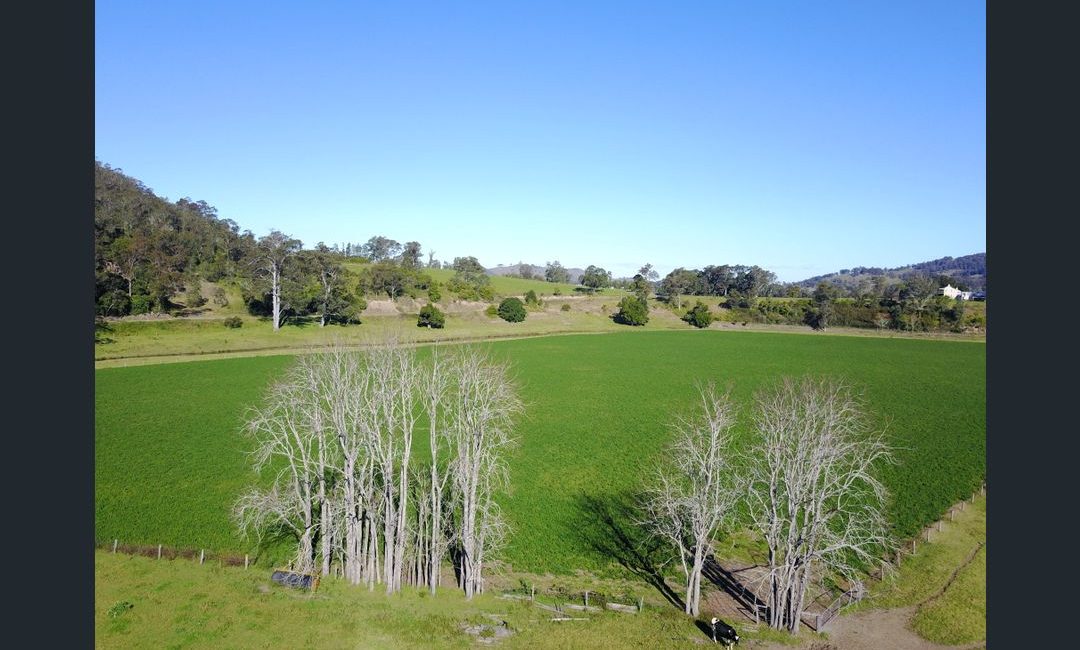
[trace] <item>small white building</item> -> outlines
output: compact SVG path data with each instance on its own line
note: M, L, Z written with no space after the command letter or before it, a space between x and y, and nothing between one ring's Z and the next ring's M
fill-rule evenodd
M945 287L938 290L938 295L943 295L949 298L964 300L971 300L972 296L972 292L968 291L962 291L948 284Z

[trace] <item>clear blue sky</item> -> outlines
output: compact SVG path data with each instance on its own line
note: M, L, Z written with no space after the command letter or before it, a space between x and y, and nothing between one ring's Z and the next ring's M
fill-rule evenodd
M312 244L363 241L376 234L420 243L441 259L474 254L483 264L560 261L566 266L596 264L623 276L649 261L660 271L726 263L761 264L786 282L854 266L889 266L985 251L985 6L979 1L727 2L139 2L100 0L96 4L96 156L170 199L202 199L259 236L275 227Z

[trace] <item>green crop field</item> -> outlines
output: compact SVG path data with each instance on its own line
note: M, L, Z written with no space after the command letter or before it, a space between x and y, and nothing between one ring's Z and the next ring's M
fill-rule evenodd
M511 462L513 492L502 500L515 532L503 556L515 570L567 574L579 569L604 570L620 552L611 542L632 533L618 514L668 440L667 423L674 411L693 406L695 379L733 385L733 395L746 406L740 428L747 431L752 391L785 375L812 373L839 375L862 387L880 425L887 426L900 463L885 469L884 480L896 496L890 511L898 535L908 537L978 485L985 476L985 346L979 342L708 331L634 332L597 336L563 336L488 343L494 354L511 362L528 412L516 428L521 444ZM97 370L96 377L96 532L99 540L212 548L224 551L246 551L228 520L229 505L251 479L238 429L243 414L290 358L275 356Z

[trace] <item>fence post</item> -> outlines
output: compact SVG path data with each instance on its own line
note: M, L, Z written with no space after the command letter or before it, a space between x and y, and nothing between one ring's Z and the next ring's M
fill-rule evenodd
M954 521L955 510L951 509L949 511L949 517L950 521Z
M200 565L203 564L205 555L205 549L201 549L200 552Z
M937 523L937 528L940 533L942 530L942 522L940 519Z
M638 604L638 612L640 613L643 609L643 597L639 597Z
M535 584L531 584L530 586L531 592L531 600L535 602Z
M114 543L113 545L112 552L115 554L117 550L118 543L118 539L114 539Z
M245 554L245 562L244 567L245 565L245 570L248 569L249 565L249 558L248 554Z
M588 606L588 596L589 592L587 589L584 593L584 604L587 610Z
M158 547L157 559L161 559L162 546L160 543Z
M912 554L913 556L916 552L916 541L914 538L912 541Z
M925 530L925 538L928 543L930 540L930 530L929 528Z

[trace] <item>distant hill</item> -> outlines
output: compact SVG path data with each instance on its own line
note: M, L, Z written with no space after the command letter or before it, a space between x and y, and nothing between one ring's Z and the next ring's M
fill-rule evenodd
M986 252L959 257L946 257L896 268L862 267L841 270L831 274L815 276L795 283L801 287L812 288L822 281L843 286L855 285L864 278L883 276L900 282L913 274L940 275L947 275L968 286L971 291L986 291Z
M520 264L514 264L512 265L501 265L486 269L488 275L503 276L520 273ZM584 274L584 269L576 268L567 268L571 284L578 284L582 275ZM526 263L525 266L530 269L533 275L539 279L544 279L545 275L546 266L534 265Z

